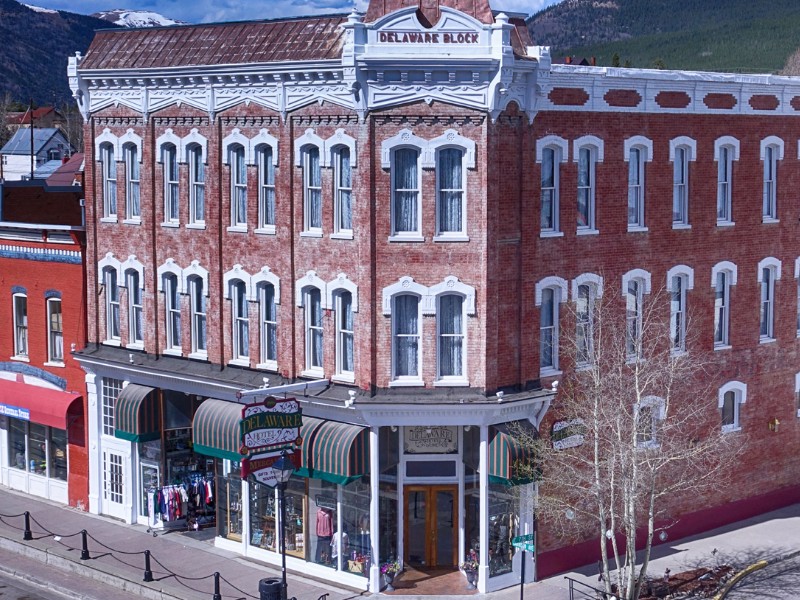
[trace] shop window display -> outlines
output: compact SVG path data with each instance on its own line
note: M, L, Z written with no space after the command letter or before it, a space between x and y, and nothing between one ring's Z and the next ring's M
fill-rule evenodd
M67 481L67 440L66 431L52 428L38 424L10 418L8 428L9 466L29 473Z
M338 561L334 559L334 549L331 545L334 531L337 527L338 519L337 509L338 505L338 486L333 483L318 479L308 479L309 500L312 510L309 511L309 529L311 536L312 553L311 555L313 562L334 568L338 567Z
M241 463L232 461L224 460L219 473L216 487L218 496L217 505L217 535L231 540L242 541L242 492ZM251 486L252 489L265 486Z
M514 493L515 488L508 487L498 484L489 484L489 576L495 576L507 573L512 571L512 562L516 549L511 543L512 538L519 535L519 519L520 505L519 494Z
M397 535L398 509L398 496L397 477L399 458L399 431L392 431L392 427L381 427L379 432L381 453L380 458L379 511L379 559L380 563L395 561L397 557L398 539Z
M360 575L368 576L371 562L370 533L370 522L369 517L370 495L369 479L364 477L342 487L342 500L341 505L343 530L348 536L349 544L348 555L342 550L342 554L347 556L347 570Z

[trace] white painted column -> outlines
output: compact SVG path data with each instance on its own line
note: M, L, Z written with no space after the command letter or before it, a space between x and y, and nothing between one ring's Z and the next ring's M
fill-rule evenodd
M374 426L369 430L370 450L370 532L371 554L369 581L369 590L377 594L380 590L381 579L380 570L380 557L379 553L380 543L379 537L380 533L379 520L379 479L380 475L379 450L379 428Z
M479 481L480 525L480 540L479 561L481 565L479 569L478 587L479 593L486 593L489 575L489 480L488 469L489 459L488 455L489 447L489 429L488 425L482 425L480 429Z
M99 440L98 392L97 385L100 381L94 373L88 372L85 377L87 395L88 425L88 447L87 451L89 466L89 504L88 511L93 514L100 514L100 498L102 478L100 454L101 450Z

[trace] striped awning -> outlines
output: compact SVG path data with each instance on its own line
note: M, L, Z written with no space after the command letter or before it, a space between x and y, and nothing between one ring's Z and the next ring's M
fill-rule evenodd
M135 384L128 384L119 394L115 406L115 437L135 442L141 442L159 439L161 435L160 414L158 398L154 388Z
M299 475L345 485L368 473L369 457L369 433L366 427L332 421L328 421L304 416L301 429L302 445L301 469L297 470Z
M532 450L524 445L513 434L518 431L524 431L526 436L537 437L538 433L531 423L525 420L494 425L493 429L495 433L489 444L489 483L497 483L505 485L516 485L532 481L531 477L520 477L516 466L517 462L529 462L532 458Z
M201 403L193 418L193 447L195 452L219 458L237 461L241 461L243 457L239 451L241 444L241 431L240 426L243 404L215 399L208 399Z

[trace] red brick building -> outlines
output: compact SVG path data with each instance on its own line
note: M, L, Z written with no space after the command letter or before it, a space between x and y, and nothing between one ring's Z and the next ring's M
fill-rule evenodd
M508 541L532 530L533 484L515 479L511 463L520 455L508 425L545 426L554 381L572 366L558 346L560 304L610 293L640 309L653 287L679 290L678 310L691 310L703 341L697 349L724 362L709 413L728 432L757 438L759 449L719 496L674 509L682 515L676 536L797 500L797 423L798 255L794 244L797 119L800 85L788 78L551 65L548 49L532 45L521 19L493 13L485 2L425 5L372 1L367 14L98 33L86 56L70 60L71 85L86 120L89 347L77 357L88 374L89 438L99 449L90 459L90 510L153 526L183 525L182 517L156 509L158 495L202 482L216 485L217 504L188 502L189 515L217 523L217 545L276 563L275 494L239 477L238 420L242 403L269 395L297 395L304 411L302 466L291 482L290 567L350 584L379 589L378 563L397 556L413 567L455 567L474 549L481 565L479 587L483 592L519 582L520 558ZM540 523L536 562L539 576L596 559L596 540L567 547ZM785 423L777 436L765 426L773 417Z
M85 243L82 206L83 188L73 186L50 186L45 181L4 183L0 188L0 278L9 299L2 304L2 319L7 325L7 334L0 337L0 420L0 479L8 487L88 510L88 450L86 444L85 374L69 352L86 344L84 257Z

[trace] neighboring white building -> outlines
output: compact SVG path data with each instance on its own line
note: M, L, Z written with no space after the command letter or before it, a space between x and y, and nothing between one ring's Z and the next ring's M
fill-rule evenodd
M34 170L48 161L60 160L65 156L70 155L74 150L60 129L56 128L33 129L33 141L31 137L31 130L27 128L20 128L0 151L0 179L8 181L31 179L31 154L35 156Z

